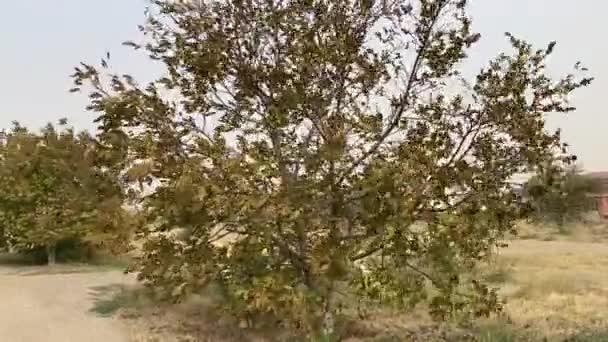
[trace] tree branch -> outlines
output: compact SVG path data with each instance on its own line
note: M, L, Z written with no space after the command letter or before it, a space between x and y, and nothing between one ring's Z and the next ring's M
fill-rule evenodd
M353 163L341 176L338 180L338 184L340 183L363 162L380 148L380 147L398 125L401 118L407 107L410 103L410 95L413 87L418 80L417 74L430 41L434 26L436 23L442 10L447 2L440 5L437 9L428 28L425 33L423 42L417 51L415 59L404 91L396 107L391 121L385 130L371 148L365 152L358 158Z

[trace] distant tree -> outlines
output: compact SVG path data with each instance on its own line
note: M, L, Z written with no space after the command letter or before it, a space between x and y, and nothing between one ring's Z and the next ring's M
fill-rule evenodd
M593 199L588 196L593 191L593 185L592 180L582 174L582 170L576 165L561 167L554 165L543 169L526 183L526 192L528 193L533 210L534 218L541 221L556 224L562 228L568 222L580 220L584 214L593 209Z
M121 211L121 189L116 179L96 165L96 160L94 140L86 131L76 135L72 128L65 128L66 122L62 120L60 130L50 124L43 128L40 133L35 133L16 123L11 130L4 134L0 144L0 224L4 229L12 246L17 250L28 250L38 247L46 247L49 265L56 262L56 246L59 241L72 238L85 238L99 233L97 230L100 212L111 210L118 218ZM115 234L119 227L114 225Z
M515 52L501 54L482 68L472 82L465 82L459 68L480 35L472 31L465 0L356 0L233 0L185 2L154 0L142 30L148 39L141 43L127 42L166 66L167 75L141 86L129 75L106 74L108 58L103 59L101 69L84 63L73 74L77 92L83 85L92 86L90 109L99 113L99 140L120 166L133 165L133 180L156 185L155 191L142 196L150 224L142 233L148 238L140 265L140 279L179 300L214 281L223 284L235 314L274 313L291 327L332 336L337 310L353 303L348 294L355 287L359 295L411 305L426 297L427 282L438 288L430 301L433 315L439 319L456 310L484 316L499 307L495 294L480 282L461 277L463 271L478 262L491 245L495 245L521 214L519 201L507 183L515 173L524 172L562 151L559 135L544 131L544 114L574 110L567 102L573 91L592 80L571 75L555 80L545 73L545 62L556 43L540 50L507 33ZM366 265L365 279L380 288L382 293L361 285L360 264ZM187 237L173 240L167 232L179 226Z

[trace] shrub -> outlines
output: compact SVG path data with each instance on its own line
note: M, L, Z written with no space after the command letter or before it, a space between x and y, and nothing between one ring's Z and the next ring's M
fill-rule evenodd
M89 262L94 261L98 254L95 248L91 244L76 238L62 239L57 243L56 256L57 262ZM25 257L37 264L43 264L47 263L48 257L46 248L42 246L21 252Z

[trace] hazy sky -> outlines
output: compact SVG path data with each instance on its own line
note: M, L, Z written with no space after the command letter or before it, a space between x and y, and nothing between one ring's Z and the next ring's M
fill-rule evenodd
M3 1L0 16L0 127L8 127L14 119L28 126L38 127L65 116L78 128L93 129L92 114L85 111L86 99L82 94L70 94L66 91L72 86L68 75L80 61L95 63L109 50L112 54L112 65L118 72L128 72L143 78L154 76L155 68L139 55L120 45L121 41L138 38L137 25L142 22L146 0L20 0L16 1ZM471 0L475 31L482 33L482 40L471 54L476 67L507 47L504 31L509 31L541 47L553 39L558 41L555 54L550 62L551 71L557 75L569 72L576 61L581 60L597 79L592 86L577 93L575 99L578 111L567 116L555 115L549 119L549 127L562 127L564 139L570 143L587 171L608 170L608 133L608 119L602 97L608 87L608 45L604 37L608 32L608 1L592 0Z

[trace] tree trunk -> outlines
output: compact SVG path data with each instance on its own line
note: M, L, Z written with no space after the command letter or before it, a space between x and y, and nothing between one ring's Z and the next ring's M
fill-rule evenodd
M332 297L333 297L332 289L331 288L325 300L324 309L322 320L322 325L321 330L322 336L324 341L332 341L335 337L335 314L333 306L333 301Z
M52 242L53 243L48 243L46 246L47 259L49 267L50 266L52 266L56 264L56 243Z

